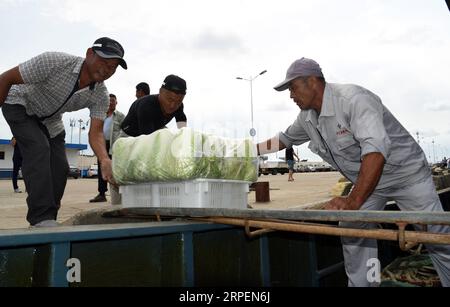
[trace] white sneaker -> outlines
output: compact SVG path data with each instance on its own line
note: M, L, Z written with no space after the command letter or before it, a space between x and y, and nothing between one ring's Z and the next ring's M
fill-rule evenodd
M59 222L58 224L55 220L45 220L33 225L31 225L30 228L34 228L49 227L55 227L59 226Z
M13 192L18 193L22 193L22 191L18 188L13 190L15 191Z

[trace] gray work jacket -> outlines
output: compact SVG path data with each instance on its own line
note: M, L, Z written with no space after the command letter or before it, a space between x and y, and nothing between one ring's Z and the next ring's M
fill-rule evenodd
M382 154L386 161L377 189L390 188L398 188L421 180L430 174L425 154L415 140L382 103L379 97L366 89L356 85L350 85L326 83L322 107L320 115L313 109L301 111L294 123L284 132L280 132L279 137L281 142L289 148L310 141L309 149L332 165L355 184L358 177L362 158L366 154L376 152Z

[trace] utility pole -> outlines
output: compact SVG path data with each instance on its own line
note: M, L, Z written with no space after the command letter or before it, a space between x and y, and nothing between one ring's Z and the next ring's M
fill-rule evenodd
M90 120L87 120L86 122L81 119L78 120L79 124L79 144L81 144L81 132L82 130L86 130L86 128L89 124Z
M253 140L256 135L256 131L254 127L253 107L253 85L252 85L254 80L261 75L265 74L267 71L266 69L255 76L254 77L250 76L249 79L244 78L240 77L236 77L236 79L241 80L248 81L250 85L250 94L251 114L251 128L249 132L249 133Z
M70 143L73 144L73 129L76 125L76 120L74 119L70 119L71 134L70 139Z
M433 163L436 163L436 159L435 152L434 144L435 142L433 138L432 142L433 156Z
M78 120L79 124L79 144L81 144L81 136L82 124L85 122L81 119Z

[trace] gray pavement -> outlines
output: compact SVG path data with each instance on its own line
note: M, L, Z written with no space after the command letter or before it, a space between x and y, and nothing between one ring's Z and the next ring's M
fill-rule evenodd
M323 173L300 173L294 174L295 182L287 182L287 175L275 175L261 176L258 181L269 181L271 190L270 192L271 202L267 203L255 203L255 192L249 193L248 201L251 206L256 209L279 209L299 207L304 207L316 203L324 202L330 198L330 192L333 187L341 176L336 172L327 172ZM63 222L68 219L79 213L94 209L105 208L114 208L108 203L89 203L89 199L93 198L97 193L97 179L69 179L66 188L58 218L58 222ZM13 193L11 180L0 180L0 229L4 229L27 228L29 225L25 218L27 210L26 199L27 193ZM25 190L23 181L19 180L19 186L23 191ZM107 194L108 201L110 201L109 195Z

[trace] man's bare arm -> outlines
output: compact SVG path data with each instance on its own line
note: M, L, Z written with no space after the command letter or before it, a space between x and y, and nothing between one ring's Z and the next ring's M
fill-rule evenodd
M17 84L23 84L24 82L20 73L18 66L17 66L0 75L0 107L1 107L6 99L7 96L12 85Z
M103 120L91 118L91 123L89 133L89 142L100 163L101 170L102 174L104 180L114 184L112 173L112 162L106 150L106 146L103 133Z

